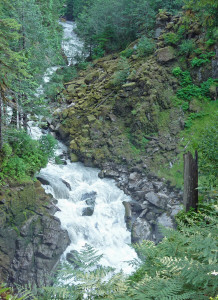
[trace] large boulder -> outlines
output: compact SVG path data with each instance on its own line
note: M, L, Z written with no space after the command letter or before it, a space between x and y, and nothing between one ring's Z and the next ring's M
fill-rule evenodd
M159 193L156 193L152 191L148 193L145 196L145 200L159 208L165 209L167 205L168 197L167 195Z
M175 53L174 49L170 46L168 46L157 50L156 53L158 62L163 63L165 63L173 60L174 58L175 60Z

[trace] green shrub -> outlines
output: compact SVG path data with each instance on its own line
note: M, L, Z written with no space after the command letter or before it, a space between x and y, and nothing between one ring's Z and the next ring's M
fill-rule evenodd
M167 33L163 35L164 40L167 45L177 45L180 40L180 36L178 34L171 32L172 33Z
M121 57L121 58L118 64L118 69L114 74L112 79L113 85L118 86L124 83L129 75L129 73L130 67L128 61L125 57Z
M102 47L101 45L98 46L93 49L93 52L92 59L94 59L94 60L99 58L104 57L105 53L105 51Z
M120 56L127 58L131 57L134 52L134 50L132 49L125 49L124 51L120 52Z
M194 57L196 58L192 59L191 64L192 67L200 67L200 66L209 62L210 62L210 59L216 54L213 51L205 53L202 53L201 50L196 53L199 53L199 57Z
M209 47L215 44L217 42L213 39L209 39L204 43Z
M55 139L50 135L42 136L39 141L31 139L31 138L27 133L23 131L13 130L8 130L7 143L3 147L3 152L5 154L1 163L1 178L8 178L20 180L27 179L32 176L33 176L35 172L40 170L40 168L45 167L48 162L49 158L54 157L54 150L57 143Z
M188 117L185 122L185 126L186 128L190 128L192 124L192 121L198 118L200 118L206 115L203 113L190 113Z
M139 41L137 45L137 53L139 57L143 57L148 55L152 53L153 53L155 46L155 45L152 39L146 37L142 37Z
M195 44L193 40L183 40L179 47L179 54L182 55L189 56L193 51L195 47Z
M183 111L187 111L189 108L189 103L187 102L183 102L181 108L182 106Z
M197 86L193 84L191 85L189 85L185 87L183 87L177 91L177 97L186 101L188 100L189 101L194 97L199 97L201 94L201 89Z
M210 98L210 90L211 86L216 85L217 87L218 81L215 80L211 78L209 78L209 79L201 84L201 89L202 95L207 97Z
M182 71L180 67L177 67L173 69L172 72L175 77L179 78L180 82L179 82L182 87L183 85L183 87L193 83L191 82L193 82L189 71Z

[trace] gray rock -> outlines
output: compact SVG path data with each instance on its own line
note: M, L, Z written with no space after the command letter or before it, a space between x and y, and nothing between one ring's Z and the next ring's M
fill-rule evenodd
M132 201L130 202L131 206L133 212L140 212L141 213L144 208L145 210L145 206L144 205L137 202Z
M151 234L151 227L147 221L143 219L139 218L137 218L132 227L131 236L131 242L134 243L140 243L144 240L146 240L150 238Z
M63 179L61 179L62 181L67 187L70 191L72 190L71 187L70 183L69 183Z
M50 185L49 181L47 179L40 175L37 175L36 178L44 185Z
M82 216L92 216L94 212L94 207L87 207L85 208L84 208L82 212Z
M173 222L171 217L170 217L165 213L162 214L162 215L157 218L156 227L155 225L155 230L156 242L158 242L162 240L163 236L163 235L160 230L159 226L161 225L168 228L173 228Z
M140 177L140 175L136 172L134 172L130 174L129 179L131 181L135 181L139 179Z
M96 205L95 204L95 202L97 195L98 194L94 191L92 192L83 194L81 198L81 201L85 201L87 205L92 206Z
M151 221L152 221L152 223L156 221L156 214L153 212L151 211L147 213L146 216L146 220Z
M162 33L163 29L159 27L159 29L158 27L155 31L154 37L157 39Z
M72 265L76 268L79 268L78 259L78 251L74 250L71 250L68 254L67 252L66 259L69 263L74 264Z
M128 230L131 230L132 224L132 211L130 202L124 201L122 202L125 208L125 220L127 227Z
M157 50L156 52L157 58L159 62L164 63L168 62L174 59L175 59L175 53L174 49L170 46L168 46Z
M151 203L152 204L156 206L164 209L165 207L166 209L167 201L168 197L166 195L162 194L157 194L153 192L150 192L145 195L145 199Z
M182 210L183 209L182 205L175 205L173 206L172 207L171 216L173 217L178 214L178 212Z

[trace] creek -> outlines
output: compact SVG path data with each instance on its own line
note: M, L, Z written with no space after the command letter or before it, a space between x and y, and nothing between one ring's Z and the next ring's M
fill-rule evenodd
M60 210L55 215L61 220L62 228L67 230L71 241L71 243L63 255L62 259L65 260L67 254L72 250L80 251L86 243L95 248L103 256L99 263L105 266L109 266L115 268L118 272L122 269L125 274L131 273L133 269L128 262L136 258L138 254L130 247L131 239L130 232L127 230L124 218L125 210L122 201L131 201L131 198L118 188L113 179L100 179L98 176L99 170L97 169L86 167L81 163L71 163L67 158L67 147L58 141L58 148L55 154L64 158L64 165L58 165L51 161L48 163L47 167L41 170L39 176L45 180L47 184L43 186L46 192L52 194L54 198L58 201L57 205ZM68 58L69 65L74 63L74 58L82 46L81 42L73 30L75 29L75 24L71 22L62 22L64 33L64 39L62 45L65 54ZM30 122L32 138L38 139L42 134L41 130ZM58 67L51 67L46 72L44 76L45 83L49 81L52 74L56 71Z

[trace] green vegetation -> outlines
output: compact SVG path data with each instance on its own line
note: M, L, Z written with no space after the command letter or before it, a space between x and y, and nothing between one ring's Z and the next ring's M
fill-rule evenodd
M158 0L153 1L149 0L130 0L112 1L107 0L89 1L67 0L67 17L71 19L75 18L77 23L78 33L85 42L85 48L92 58L100 57L107 53L124 49L130 42L135 40L138 36L142 36L142 33L149 37L152 33L155 17L159 10L164 8L168 10L174 11L182 7L183 2L179 0L175 1L167 1L161 2ZM147 40L142 40L141 43L147 44ZM146 49L150 52L152 48L147 46Z
M4 144L1 151L0 170L0 182L3 183L5 179L16 180L21 181L31 179L35 172L40 170L40 168L45 167L48 162L48 159L54 156L54 149L57 142L51 135L44 136L38 141L32 140L30 136L23 131L19 130L10 130L7 134L7 140Z
M58 275L61 280L75 280L77 284L58 284L53 287L41 289L39 297L40 300L51 299L81 299L85 293L87 299L153 299L157 300L170 299L174 300L181 299L193 300L198 299L209 299L209 297L216 297L217 287L216 273L217 261L216 257L217 247L217 206L213 200L208 203L199 205L198 212L180 212L177 218L178 226L177 230L161 228L165 238L157 245L150 241L144 241L142 244L134 246L140 259L132 262L137 268L133 274L126 278L121 273L115 274L113 269L100 266L95 267L99 262L102 256L97 253L93 248L87 244L81 252L75 252L72 262L63 265Z

